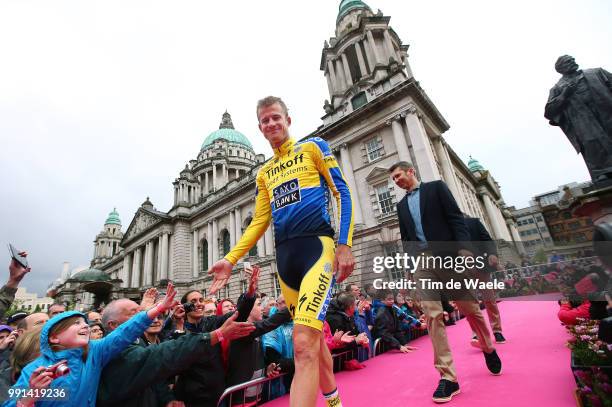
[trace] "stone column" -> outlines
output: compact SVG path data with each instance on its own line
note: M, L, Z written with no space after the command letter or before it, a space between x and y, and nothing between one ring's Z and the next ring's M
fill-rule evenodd
M236 169L235 172L235 178L238 180L240 176L239 171L239 169Z
M208 171L206 171L205 176L205 193L207 194L209 191L209 180Z
M355 49L361 74L361 78L358 79L360 79L366 76L367 76L367 71L362 52L361 46L359 42L360 41L358 41L354 43L354 45Z
M265 252L265 235L261 237L260 238L257 242L257 253L259 257L262 257L266 255Z
M502 239L502 232L500 228L498 218L496 214L497 208L493 202L490 196L486 193L482 193L482 197L485 205L485 209L489 218L493 230L494 238L497 240Z
M213 181L212 179L213 185L213 190L216 190L217 188L217 182L216 167L216 163L213 163L212 169L212 173Z
M383 34L387 51L389 57L393 57L393 59L400 63L402 62L400 56L399 58L397 54L395 51L391 37L389 33L388 29L387 29L383 31Z
M428 182L441 179L436 163L434 155L429 142L429 138L417 114L416 106L410 106L406 113L405 121L413 149L419 176L421 181Z
M371 47L368 42L368 38L364 36L362 46L363 46L368 65L370 69L370 72L373 72L375 67L376 61L375 63L374 57L372 53Z
M377 65L383 62L378 51L372 32L373 31L367 31L367 36L368 42L371 48L371 50L374 56L374 61L376 66Z
M140 276L142 256L142 247L140 247L136 249L134 256L134 265L132 271L132 287L135 288L140 288Z
M344 72L344 69L342 65L342 61L340 59L336 59L335 62L336 66L336 70L337 76L339 80L339 90L342 92L347 89L348 86L347 83Z
M329 94L334 94L338 90L340 86L339 81L336 75L333 60L328 60L327 62L328 70L330 74L330 78L332 82L332 90Z
M401 123L400 124L401 115L397 115L390 120L386 124L392 126L392 131L398 155L399 160L408 162L412 163L412 159L411 159L408 146Z
M446 149L442 141L441 135L432 140L436 154L440 162L445 182L449 188L455 199L463 212L467 214L467 209L461 195L461 191L458 186L451 163L447 154Z
M123 281L121 285L122 288L128 288L130 285L131 264L132 258L132 254L130 253L125 253L123 263L122 279Z
M154 284L156 284L162 279L161 275L162 275L162 242L162 236L161 233L158 237L157 246L157 250L156 269L154 273L154 277L153 280Z
M235 213L235 222L236 238L236 242L238 242L242 236L242 224L241 211L240 207L238 207L234 209Z
M353 81L351 75L350 69L347 58L345 53L344 52L341 56L347 85L347 87L349 87L353 85Z
M218 238L218 228L217 219L213 219L212 222L212 241L213 251L212 255L213 263L217 261L219 259Z
M154 258L153 242L149 241L146 245L145 258L145 286L151 286L153 281L153 264Z
M229 219L230 217L229 224L230 242L230 246L233 248L235 246L236 242L235 221L235 217L234 212L235 211L231 210L229 212Z
M496 205L497 210L496 212L499 225L501 232L501 238L509 242L513 241L512 240L509 229L507 227L506 223L506 219L503 214L501 209Z
M169 265L169 236L166 232L162 234L162 239L160 248L161 252L161 266L160 279L168 279L169 273L168 267Z
M199 274L199 258L198 254L199 238L199 232L196 228L193 232L193 236L192 259L192 277L197 278Z
M361 206L359 198L357 186L355 181L353 169L348 148L348 146L345 142L344 144L340 145L340 152L343 174L346 177L348 185L351 191L353 205L353 209L354 213L353 215L354 223L359 224L363 224L363 219Z
M273 255L274 253L274 240L272 232L272 223L271 221L264 235L265 247L265 254L266 256Z
M212 267L213 261L213 255L212 238L213 234L212 227L212 222L208 222L207 227L207 237L208 257L208 268Z
M509 229L513 240L514 240L515 246L521 254L525 254L525 248L515 223L512 219L506 219L506 224L508 228Z
M332 95L333 95L334 91L332 82L328 71L325 71L325 75L324 73L327 82L329 94Z

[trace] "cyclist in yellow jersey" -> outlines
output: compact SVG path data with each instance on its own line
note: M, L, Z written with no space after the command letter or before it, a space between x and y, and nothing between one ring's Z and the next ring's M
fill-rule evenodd
M295 322L293 339L294 343L295 373L291 388L291 407L315 406L317 387L321 388L328 406L341 407L332 368L332 357L323 339L322 328L334 281L342 282L352 273L355 263L351 250L353 229L353 209L350 191L333 154L324 140L317 137L296 143L289 135L288 128L291 122L286 106L280 98L270 96L259 101L257 108L259 128L274 150L274 157L262 166L257 175L257 194L254 218L238 243L225 257L214 264L208 272L214 277L210 290L213 294L224 286L230 278L233 265L259 240L273 219L278 273L281 289ZM337 202L338 212L338 242L335 248L328 209L330 189Z

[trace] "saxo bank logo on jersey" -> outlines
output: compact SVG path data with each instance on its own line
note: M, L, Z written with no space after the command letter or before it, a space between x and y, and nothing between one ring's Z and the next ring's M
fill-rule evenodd
M299 180L297 178L285 182L281 184L273 189L274 202L274 206L276 210L277 210L286 206L295 204L301 201L301 193L299 184Z

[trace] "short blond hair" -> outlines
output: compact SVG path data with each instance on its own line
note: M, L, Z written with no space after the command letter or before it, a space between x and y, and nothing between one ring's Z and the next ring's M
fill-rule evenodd
M259 112L262 108L270 106L277 103L279 104L285 116L288 116L288 109L286 105L282 99L278 97L274 96L268 96L264 98L259 100L257 104L256 114L259 121Z

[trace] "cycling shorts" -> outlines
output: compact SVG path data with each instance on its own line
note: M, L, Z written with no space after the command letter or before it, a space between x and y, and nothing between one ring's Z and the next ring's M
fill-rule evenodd
M333 266L335 251L335 247L333 239L327 236L308 236L290 239L280 243L276 247L276 252L279 281L284 298L293 318L295 324L308 326L321 331L331 297L331 290L336 281L333 272Z

